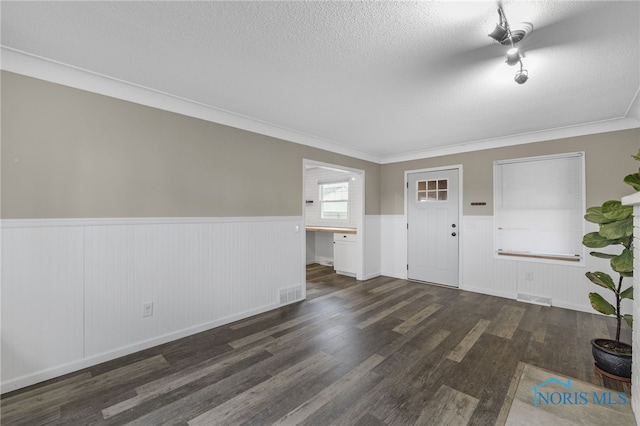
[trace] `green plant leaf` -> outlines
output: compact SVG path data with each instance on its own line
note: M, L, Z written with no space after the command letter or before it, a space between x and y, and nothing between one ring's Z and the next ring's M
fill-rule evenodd
M623 206L620 201L614 200L609 200L604 203L601 208L601 212L604 217L611 220L617 221L626 219L632 216L633 212L633 206Z
M611 240L616 240L633 235L633 221L631 217L626 219L622 220L600 225L599 234L606 239Z
M582 242L583 245L590 248L601 248L618 243L617 240L610 240L604 237L597 232L592 232L584 235Z
M630 287L620 293L620 297L623 299L629 299L633 300L633 286L630 286Z
M619 272L620 275L624 277L633 277L633 271L629 271L631 272Z
M602 213L602 208L599 206L587 208L584 218L588 221L592 223L602 224L614 221L605 217Z
M606 273L597 271L595 272L588 272L585 274L588 279L595 284L604 288L610 289L615 292L615 284L612 278Z
M597 293L589 293L589 297L592 307L597 311L603 314L608 315L615 315L616 311L614 307L601 296Z
M617 272L633 272L633 251L625 248L621 254L612 259L610 263L613 270Z
M624 178L624 182L633 187L636 191L640 191L640 173L636 173L628 175Z
M591 254L590 255L598 258L611 259L615 258L618 255L614 254L611 254L598 252L593 251L589 253Z
M633 316L630 314L625 314L623 317L630 328L633 328Z

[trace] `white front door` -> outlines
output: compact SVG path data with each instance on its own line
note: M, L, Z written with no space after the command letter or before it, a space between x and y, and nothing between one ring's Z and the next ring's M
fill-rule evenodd
M409 279L453 286L459 286L458 258L459 254L459 196L458 192L459 178L459 169L449 169L448 170L408 173L407 202L408 240L408 275Z

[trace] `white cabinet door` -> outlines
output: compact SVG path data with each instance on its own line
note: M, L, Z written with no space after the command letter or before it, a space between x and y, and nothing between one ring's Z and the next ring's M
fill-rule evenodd
M350 234L334 234L334 268L337 273L351 276L355 276L357 265L357 258L356 235Z

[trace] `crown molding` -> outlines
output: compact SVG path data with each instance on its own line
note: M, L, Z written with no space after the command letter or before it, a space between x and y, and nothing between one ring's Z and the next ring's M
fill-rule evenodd
M629 118L634 119L640 123L640 86L634 96L626 112L625 117Z
M387 164L523 144L636 128L640 128L640 88L636 93L624 117L566 127L457 144L395 155L381 156L342 145L335 142L204 104L79 68L6 47L0 46L0 69L70 87L119 99L228 126L359 159L379 164Z
M640 128L640 120L629 117L623 117L608 120L534 132L476 141L401 154L388 156L382 159L381 164L385 164L401 162L483 150L532 143L568 138L587 135L631 129Z
M70 87L127 101L224 125L344 155L380 164L381 157L349 147L315 136L235 113L149 88L83 69L6 47L0 46L0 69Z

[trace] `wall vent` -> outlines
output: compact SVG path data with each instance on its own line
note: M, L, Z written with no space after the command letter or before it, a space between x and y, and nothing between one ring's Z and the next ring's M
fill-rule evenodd
M532 295L528 294L518 293L517 297L517 301L539 305L550 307L551 305L551 298L549 297Z
M298 301L302 300L302 287L299 285L296 286L279 290L279 295L280 305L284 305L292 303Z

